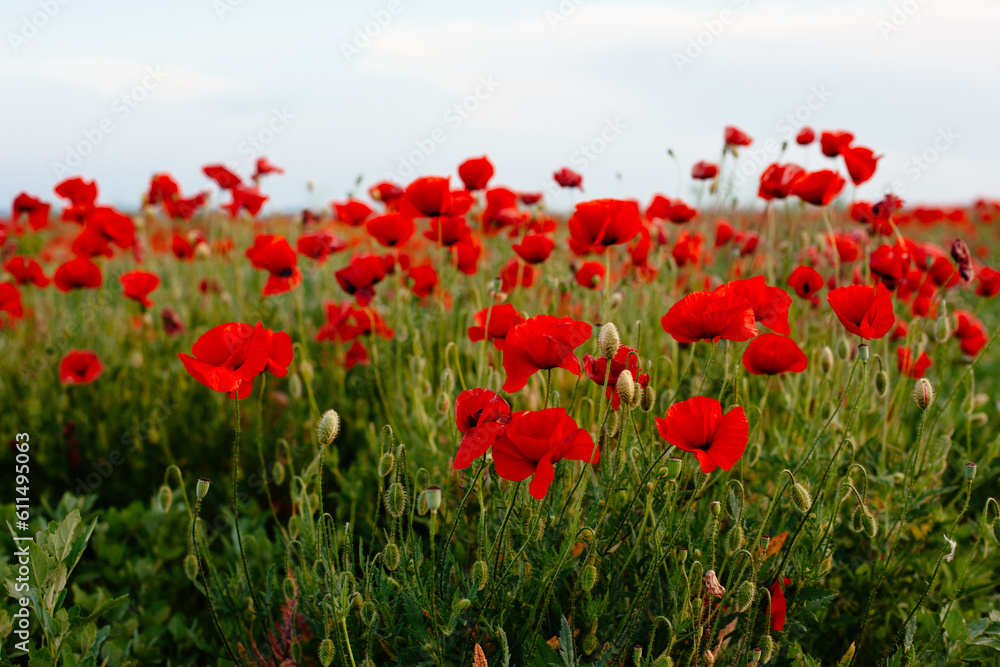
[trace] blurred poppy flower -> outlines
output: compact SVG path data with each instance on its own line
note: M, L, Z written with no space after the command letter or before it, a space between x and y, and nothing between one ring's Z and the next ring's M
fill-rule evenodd
M567 188L577 188L582 190L582 175L567 168L562 168L553 174L554 179L560 187Z
M705 161L699 161L693 165L691 174L693 179L700 180L709 180L715 178L719 173L718 165Z
M407 281L413 294L419 297L425 297L430 295L438 283L438 278L437 273L433 267L429 265L422 265L409 268L407 272Z
M663 418L655 418L658 432L668 443L693 454L698 461L703 473L709 473L720 467L728 472L744 453L748 441L749 427L743 408L738 406L723 415L721 403L709 397L697 396L670 406Z
M860 146L848 146L841 149L840 153L844 160L849 174L854 185L859 185L869 180L876 170L877 162L882 156L876 156L872 150L868 148Z
M848 146L854 139L854 135L845 131L822 131L820 138L821 150L824 155L831 158L839 156L842 150Z
M20 256L13 256L4 264L4 269L13 276L17 284L22 285L31 283L40 288L44 288L50 283L50 279L46 276L37 261L31 258Z
M804 146L810 145L815 139L815 134L814 130L807 126L804 126L796 136L795 140L797 144Z
M814 304L818 304L819 301L816 295L823 286L824 282L822 277L814 268L807 266L797 266L788 277L788 283L793 289L799 297L811 300Z
M872 252L869 260L871 272L881 278L887 287L893 289L904 278L909 270L911 262L911 255L907 246L896 243L892 245L886 244L881 245Z
M374 285L380 282L387 273L385 263L381 256L370 254L354 256L349 265L335 272L335 278L343 290L354 297L358 304L363 307L370 303L375 294Z
M494 174L494 167L486 156L477 158L470 158L459 165L458 170L459 176L467 190L472 191L484 190Z
M252 382L267 366L270 358L272 339L266 334L263 325L259 322L253 326L242 323L228 323L216 326L201 336L192 347L193 356L183 353L178 354L188 373L201 384L215 391L228 394L239 389L241 394L236 397L243 399L250 393L244 387L250 387Z
M737 342L742 342L758 335L753 308L747 299L732 292L719 290L711 292L702 291L689 294L673 305L660 320L662 328L677 341L683 343L692 343L704 340L716 341L723 338Z
M584 355L584 374L600 387L605 387L605 375L607 374L607 386L605 390L605 397L611 400L612 409L616 410L620 409L620 398L617 392L617 381L622 372L629 372L632 376L633 380L641 389L645 389L650 379L647 373L639 374L639 364L637 351L633 348L624 345L620 345L615 355L610 361L603 356L595 357L588 353Z
M246 255L254 268L266 270L270 274L262 291L265 296L280 294L290 291L302 282L302 272L297 266L298 256L284 237L280 235L264 235L256 236L253 246L246 251Z
M532 265L522 265L518 258L512 258L500 270L498 276L501 281L501 292L510 292L517 288L519 285L525 288L530 288L534 283L535 274Z
M335 202L332 204L338 221L353 227L361 226L365 221L373 212L371 208L363 202L351 199L346 202L341 203Z
M502 362L506 375L503 391L513 393L523 388L534 373L540 370L563 368L578 376L581 364L573 351L592 335L592 326L588 323L574 320L570 317L559 318L551 315L537 315L511 328L506 337Z
M211 179L216 182L219 187L224 190L232 190L242 185L242 181L240 177L226 167L220 164L203 166L203 173Z
M634 201L611 199L600 199L577 204L575 210L568 223L572 244L578 250L588 251L592 248L609 246L629 242L637 235L642 224L637 205Z
M851 285L831 290L827 296L828 301L842 324L847 330L867 340L881 338L887 334L895 322L892 299L888 290L884 284L880 283L874 287L863 285Z
M518 197L511 189L499 187L501 188L492 188L486 191L486 205L482 215L483 226L486 231L492 233L509 226L517 227L521 221L522 215L517 206Z
M509 404L501 397L488 389L474 388L461 392L457 397L455 403L455 413L458 430L463 436L451 468L460 470L468 468L476 458L483 456L493 445L498 435L502 433L506 424L511 421L511 410Z
M540 202L543 198L543 193L538 192L526 193L528 192L518 193L518 199L524 206L531 206Z
M262 176L274 173L277 174L284 174L284 170L281 168L270 163L266 157L261 157L256 160L255 171L252 177L253 181L258 181Z
M726 126L724 132L725 145L730 146L748 146L752 144L752 138L740 129L734 126Z
M55 186L54 190L57 195L69 201L71 205L63 210L61 220L82 224L95 206L98 192L96 181L87 182L77 176L65 180Z
M986 266L982 266L976 274L977 278L976 294L980 296L989 297L996 296L1000 291L1000 272Z
M101 255L113 257L112 243L122 249L132 248L136 244L135 227L131 217L110 207L101 206L92 209L87 215L84 228L74 241L71 248L75 255L90 257Z
M156 274L140 270L135 270L120 275L119 280L123 288L125 297L138 301L145 309L152 306L152 301L148 298L149 293L155 290L160 285L160 279Z
M476 237L471 236L448 248L452 255L455 267L462 273L466 275L475 275L478 270L478 261L482 253L482 248Z
M240 210L246 210L251 216L255 217L260 211L263 205L267 200L269 196L264 195L255 187L250 188L239 184L230 189L232 200L221 207L228 211L231 218L235 219L238 215Z
M758 196L765 200L784 199L792 193L792 189L801 178L805 175L805 171L800 167L790 163L783 165L775 163L768 166L760 177Z
M88 384L94 381L102 374L104 367L97 355L91 350L71 350L62 359L59 366L59 373L60 381L64 384Z
M774 583L768 587L771 596L770 615L770 627L772 631L781 631L785 625L787 609L787 603L783 588L793 581L789 578L783 576L781 585L776 578Z
M165 306L161 311L161 320L166 334L171 336L180 334L184 332L185 328L179 316L173 308L169 306Z
M513 327L525 321L524 317L510 304L501 304L480 310L473 315L476 325L468 329L469 341L476 342L483 340L487 335L486 327L488 326L488 339L493 341L494 347L499 350L503 350L506 336Z
M955 313L957 325L953 336L959 339L962 352L967 355L972 357L976 356L988 341L988 331L981 321L968 311L957 309Z
M687 229L683 229L678 236L671 251L671 256L680 268L689 264L697 264L701 256L702 249L701 246L704 239L700 233L691 234Z
M776 334L764 333L751 340L743 354L742 363L747 372L756 375L774 375L789 372L800 373L806 370L809 360L792 338Z
M404 197L404 190L399 186L393 183L387 181L383 181L374 185L369 188L368 192L373 200L383 202L389 209L395 209L400 200Z
M0 282L0 313L6 313L6 322L13 328L15 321L23 318L23 306L20 292L15 284L8 282ZM4 327L4 318L0 318L0 328Z
M791 189L790 194L794 195L806 202L818 206L827 206L841 191L847 181L836 172L829 169L807 173L796 180Z
M501 478L513 481L521 481L530 477L529 491L534 498L541 499L545 497L555 475L554 465L562 460L577 460L596 464L600 457L599 449L587 431L579 427L563 408L551 408L543 410L524 413L514 417L505 427L494 443L493 450L494 467Z
M381 246L392 248L402 246L411 238L415 231L415 226L411 217L397 213L387 213L369 219L366 224L366 230Z
M178 233L173 235L171 245L171 251L177 259L184 261L193 259L195 252L194 245L186 238Z
M726 244L732 239L734 230L731 224L727 220L719 218L715 224L715 233L714 246L718 248Z
M767 285L765 277L761 275L752 278L732 281L719 287L716 291L729 292L744 298L748 301L754 313L755 321L766 326L776 332L782 334L788 334L790 330L788 319L788 313L792 298L781 288Z
M450 178L429 176L419 178L414 181L406 188L404 200L424 217L433 218L444 215L448 212L452 196L450 188Z
M897 350L897 357L898 369L900 373L914 379L918 379L923 377L927 369L933 365L932 360L927 356L926 352L921 352L920 356L915 362L912 358L912 353L910 347L899 347Z
M548 236L541 234L526 234L521 240L519 244L512 245L512 248L519 257L529 264L538 264L544 262L550 255L555 245L554 240Z
M575 279L578 284L587 289L598 290L602 288L604 283L606 268L601 262L588 261L583 263L575 273Z
M14 198L11 208L11 221L15 223L22 214L26 215L30 226L34 232L48 226L51 209L51 205L26 193L22 192Z
M322 263L333 253L341 251L347 247L347 243L328 230L319 230L314 232L310 232L300 235L296 242L297 251L302 255Z
M450 247L470 237L471 232L464 217L453 216L432 217L430 228L424 232L424 237L442 247Z
M64 263L57 268L53 278L57 289L63 292L69 292L76 289L90 289L100 287L102 283L102 275L99 267L92 261L85 257L78 257Z

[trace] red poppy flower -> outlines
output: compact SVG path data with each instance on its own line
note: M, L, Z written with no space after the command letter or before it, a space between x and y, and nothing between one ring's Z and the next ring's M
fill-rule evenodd
M400 201L404 196L404 190L399 186L388 181L384 181L376 184L369 188L368 193L374 200L383 202L389 208L395 208Z
M832 290L827 294L828 301L842 324L851 333L856 334L865 339L881 338L887 334L895 322L892 299L888 290L884 284L880 283L874 287L863 285L850 285Z
M765 200L780 199L785 199L792 193L792 189L801 178L805 175L805 171L800 167L790 163L783 165L773 163L767 167L760 177L758 196Z
M119 280L124 290L124 297L138 301L145 308L151 307L152 301L148 298L148 294L157 288L160 284L160 280L158 276L152 273L140 270L136 270L119 275Z
M690 221L698 214L698 210L688 205L679 199L673 199L670 203L666 210L666 219L675 224L682 224Z
M718 248L726 244L732 239L734 230L731 224L727 220L719 218L715 224L715 233L714 246Z
M239 398L245 398L254 378L266 369L269 363L273 337L268 335L259 321L255 326L242 323L228 323L214 327L201 336L192 347L193 356L182 353L178 354L188 373L201 384L217 392L228 393L240 390Z
M758 276L748 279L731 281L715 291L728 291L744 298L749 302L754 313L755 321L766 326L776 332L782 334L788 334L790 330L788 319L788 313L792 298L782 288L766 285L766 280L764 276Z
M147 204L154 205L171 200L179 196L180 188L177 182L168 173L158 173L151 176L150 186L146 196Z
M519 285L525 288L530 288L534 283L535 272L532 266L527 264L523 265L517 258L511 258L499 272L498 276L501 281L501 292L510 292L517 288Z
M450 247L449 250L452 254L455 267L461 272L466 275L475 275L478 270L478 261L482 253L482 247L477 238L471 235L470 237Z
M821 150L824 155L831 158L840 155L842 150L851 144L855 135L845 131L822 131L820 138Z
M811 300L814 304L818 304L818 298L816 295L823 286L824 282L822 277L814 268L807 266L797 266L788 277L788 283L795 291L799 297Z
M130 217L110 207L102 206L93 209L88 213L84 229L74 241L72 248L75 255L92 257L98 255L113 256L111 243L123 249L135 246L135 225Z
M87 182L78 177L74 177L63 181L55 186L54 190L57 195L69 201L71 205L63 210L61 218L65 221L75 222L81 224L85 222L87 216L95 205L98 192L96 181Z
M236 185L231 191L232 200L221 207L229 212L231 218L235 219L241 209L245 209L251 216L256 216L269 197L264 195L255 187L249 188L242 185Z
M861 224L867 225L873 223L875 218L872 204L864 201L856 201L849 207L849 215L852 220Z
M511 304L500 304L492 307L483 309L474 314L476 325L468 329L469 341L476 342L483 340L487 335L486 328L488 322L488 339L493 341L494 347L499 350L503 350L505 345L505 339L512 327L524 322L525 318Z
M912 359L912 353L910 347L899 347L897 350L897 357L898 369L901 374L906 375L913 379L918 379L923 377L927 369L933 365L932 360L927 356L926 352L922 352L916 362Z
M458 430L464 434L451 467L459 470L468 468L476 458L485 455L511 419L511 410L509 404L497 394L486 389L476 388L461 392L457 397L455 403L455 413Z
M575 273L575 279L578 284L585 288L593 290L598 290L603 288L606 270L603 263L591 261L583 263Z
M578 203L568 223L572 244L578 250L588 251L598 246L605 247L629 242L638 234L642 224L637 205L634 201L611 199L602 199Z
M260 177L271 173L284 174L284 170L281 168L270 163L266 157L259 157L256 162L255 171L252 177L253 181L258 181Z
M804 146L809 145L815 140L815 134L814 130L807 126L804 126L796 136L795 141L796 139L797 144Z
M371 208L361 201L351 199L343 203L334 202L332 205L335 211L337 220L346 224L354 227L362 225L365 221L373 212Z
M622 372L628 371L632 376L634 381L641 389L645 389L649 381L649 375L645 373L639 374L639 368L638 357L635 349L624 345L620 345L615 355L610 361L610 371L608 360L602 356L594 357L588 353L584 355L584 373L598 386L604 387L606 374L608 375L607 386L605 390L605 397L611 400L613 409L618 410L620 406L620 398L617 392L617 381Z
M402 246L411 238L415 230L413 219L403 214L393 213L388 213L369 219L366 224L366 230L381 246L392 248Z
M99 267L92 261L85 257L78 257L64 263L57 268L53 278L56 286L61 292L69 292L75 289L88 289L100 287L102 283L102 275Z
M588 323L574 320L570 317L557 318L551 315L537 315L510 329L506 337L503 358L503 365L506 375L503 391L513 393L524 387L535 372L557 368L565 369L578 376L581 364L573 351L591 336L592 326Z
M538 264L544 262L550 255L555 245L555 241L548 236L541 234L527 234L522 239L520 243L512 245L512 249L526 262L530 264Z
M699 161L693 165L691 174L693 179L700 180L709 180L715 178L719 173L718 165L705 161Z
M752 144L752 138L741 130L733 126L726 126L724 132L725 144L728 146L748 146Z
M302 282L302 272L297 266L297 255L283 235L258 235L255 239L253 246L246 251L246 255L250 260L254 268L266 270L270 274L263 290L265 296L286 293Z
M766 333L758 336L750 341L742 357L742 362L747 372L756 375L774 375L789 372L800 373L806 370L808 362L808 358L791 338L775 334Z
M429 265L410 267L407 273L407 281L413 294L419 297L425 297L430 295L438 283L438 277L434 268Z
M297 239L296 246L298 252L304 256L309 257L321 263L326 261L330 254L341 251L347 247L347 243L328 230L320 230L303 234Z
M976 356L988 341L988 331L979 319L968 311L957 309L955 312L957 325L954 336L959 339L962 352L970 356Z
M181 198L179 195L172 199L168 199L163 202L164 208L170 217L190 221L199 210L204 207L208 200L208 192L201 192L189 198Z
M720 402L709 397L697 396L669 406L664 418L655 418L658 432L668 443L693 454L698 461L703 473L709 473L720 467L729 472L744 452L748 441L749 427L743 408L738 406L723 415Z
M43 288L49 284L50 280L44 273L40 265L34 259L20 256L13 256L4 264L4 269L11 274L19 285L23 285L31 283L38 287Z
M911 255L907 246L896 243L892 245L884 244L871 253L870 262L871 271L881 279L890 288L894 288L906 276L911 264Z
M32 230L37 231L47 226L51 210L51 205L26 193L22 192L14 198L11 208L11 221L15 223L22 214L26 215Z
M823 170L807 173L796 180L791 189L790 193L811 204L818 206L826 206L840 193L846 183L845 179L836 172L831 170Z
M518 193L518 199L524 206L531 206L540 202L543 198L543 193L537 192L531 193Z
M169 306L165 306L161 311L161 319L165 332L169 335L177 335L182 333L186 330L184 325L179 316L173 308Z
M842 264L849 264L857 260L861 253L861 249L857 241L854 237L848 234L836 234L833 238L833 244L838 255L839 259ZM830 244L830 237L827 237L827 243Z
M445 215L448 211L451 201L450 178L429 176L416 179L405 189L405 201L423 216L431 218Z
M91 350L72 350L62 358L59 367L59 373L60 381L64 384L88 384L94 381L102 374L104 367L97 355Z
M522 414L513 418L493 443L493 456L496 472L501 478L513 481L521 481L530 477L529 491L534 498L541 499L545 497L555 475L554 465L562 460L577 460L596 464L600 457L599 449L587 431L579 427L563 408L551 408Z
M791 578L782 577L782 585L777 580L768 588L771 597L770 618L770 627L772 631L781 631L785 624L787 608L787 603L783 588L792 582Z
M872 150L868 148L860 146L848 146L841 149L841 155L844 159L847 168L852 181L854 185L859 185L869 180L876 170L877 162L882 156L876 156Z
M242 181L240 177L226 167L220 164L203 166L203 173L217 183L219 187L225 190L232 190L242 185Z
M1000 291L1000 272L988 267L982 266L977 273L977 284L975 292L978 296L991 297L996 296Z
M562 168L554 173L553 176L558 185L564 188L577 188L582 190L582 175L567 168Z
M354 256L349 265L335 272L335 278L343 290L354 297L358 304L363 307L370 303L375 294L374 285L380 282L387 273L385 263L381 256L370 254Z
M486 188L487 184L494 174L494 167L486 156L478 158L471 158L459 165L458 170L459 176L467 190L472 191L482 190Z
M692 343L702 340L716 341L723 338L737 342L746 341L758 334L753 307L747 299L732 292L719 290L711 292L702 291L689 294L673 305L660 320L662 328L680 343Z
M469 238L471 233L464 217L454 216L442 216L432 218L430 228L424 232L424 237L443 247L451 247Z
M21 295L16 285L10 282L0 282L0 313L6 313L6 321L13 329L14 321L23 318L23 309ZM0 318L0 328L4 327L4 318Z
M653 197L649 205L644 212L644 216L651 221L658 219L666 220L668 211L671 204L670 200L662 195L658 194Z

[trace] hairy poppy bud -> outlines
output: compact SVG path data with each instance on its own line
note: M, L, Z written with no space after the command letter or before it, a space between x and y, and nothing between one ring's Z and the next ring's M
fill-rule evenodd
M320 644L319 653L319 660L323 667L328 667L332 662L335 652L335 648L333 640L329 638L325 638Z
M642 391L640 399L640 407L644 412L649 412L654 408L656 400L656 390L651 386L647 386Z
M483 590L489 581L490 573L489 568L486 562L482 560L477 560L474 564L472 570L472 575L473 581L477 588L477 590Z
M333 410L327 410L322 416L317 426L317 440L321 447L329 446L338 436L340 428L340 418L338 413Z
M433 486L427 487L425 497L428 508L432 513L436 513L442 504L442 490L440 486Z
M289 392L292 397L299 400L303 394L303 384L300 376L296 373L291 373L289 377Z
M594 531L590 528L583 528L578 534L578 540L582 542L589 543L594 537Z
M395 463L395 456L390 452L386 452L381 457L378 464L378 474L382 477L386 477L393 471Z
M196 556L193 554L187 554L183 562L183 568L187 577L195 582L199 571L199 564Z
M837 349L838 356L843 360L849 359L851 355L851 350L850 343L845 339L841 339L838 344Z
M584 567L580 576L580 580L581 588L585 591L591 591L595 585L598 577L597 568L592 564Z
M463 598L456 601L453 605L453 610L455 614L460 614L467 610L472 604L470 600L466 598Z
M299 369L303 380L307 383L311 384L314 378L314 370L312 364L306 360L302 360L299 365Z
M755 598L756 588L755 584L751 580L746 580L737 588L736 603L736 608L738 612L743 612L750 608Z
M912 397L914 401L921 410L927 409L933 402L935 397L935 393L930 381L925 378L920 378L915 383L912 393Z
M811 496L808 490L800 483L795 483L792 488L792 502L795 509L801 513L807 512L812 503Z
M833 352L829 346L823 346L820 357L820 363L821 369L825 375L831 371L834 364L834 357Z
M863 363L867 363L869 359L870 352L867 344L862 344L858 346L858 357Z
M886 372L880 369L875 376L875 386L878 396L883 397L886 395L888 388L888 376Z
M407 494L405 489L401 483L397 482L389 486L384 497L384 503L387 511L393 518L397 519L401 517L405 509L407 498Z
M449 414L452 402L451 397L446 391L442 390L438 395L436 402L436 406L438 414L443 415Z
M667 467L668 475L671 479L675 479L679 477L683 466L683 462L680 458L670 457L667 462Z
M618 432L620 424L619 413L613 410L608 415L606 425L609 437L614 437Z
M1000 545L1000 516L996 516L992 524L992 531L994 539Z
M353 610L360 613L362 611L364 604L364 599L359 592L355 591L351 596L350 603Z
M599 333L598 342L602 355L608 360L612 359L616 355L621 343L619 333L614 323L608 322L603 325Z
M160 511L167 514L172 504L172 500L173 496L171 488L165 484L159 488L157 496L157 501Z
M383 549L383 558L386 568L390 571L394 571L398 568L400 559L400 548L394 543L390 543Z
M966 480L971 482L975 479L977 471L977 464L973 462L966 462L964 469L964 473Z
M730 553L734 553L742 547L745 539L744 531L740 525L735 525L729 532L727 538L727 548Z
M760 654L760 663L765 664L769 662L773 656L776 647L773 638L769 635L764 635L761 641Z
M869 539L874 539L878 532L878 524L871 512L866 508L861 517L862 526L864 532Z
M951 325L949 316L945 313L942 313L937 319L935 327L935 338L940 344L945 342L951 337Z
M595 634L591 633L586 636L583 641L582 646L584 653L588 655L592 653L597 649L598 645L598 640Z
M635 397L635 385L631 372L622 372L619 375L616 385L616 389L622 405L631 406Z
M856 533L861 533L864 529L863 515L868 512L863 506L859 505L852 515L851 526L851 530Z
M201 477L197 482L196 489L196 493L198 500L204 499L208 492L211 484L210 480L205 477Z
M450 368L446 368L442 371L440 380L442 391L449 393L454 389L455 382L454 375Z
M297 592L295 582L289 577L283 578L282 587L282 591L285 598L289 600L295 599Z

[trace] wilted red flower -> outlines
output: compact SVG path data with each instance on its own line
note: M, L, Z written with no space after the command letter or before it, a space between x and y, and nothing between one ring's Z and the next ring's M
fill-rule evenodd
M620 398L617 392L617 381L622 372L628 371L632 375L633 381L643 389L648 385L649 375L645 373L640 374L637 351L633 348L621 344L610 362L610 369L608 360L602 356L594 357L588 353L584 355L584 374L600 387L605 387L605 375L607 374L607 384L604 396L612 401L612 409L618 410L620 406Z
M831 158L840 155L842 150L851 144L855 135L845 131L822 131L820 138L821 150L824 155Z
M56 286L61 292L69 292L75 289L88 289L100 287L102 283L102 275L99 267L92 261L85 257L78 257L64 263L57 268L53 278Z
M242 181L240 177L223 165L218 164L203 166L203 173L217 183L219 187L225 190L232 190L242 185Z
M807 173L796 180L791 189L790 193L811 204L818 206L826 206L840 193L846 183L845 179L836 172L830 169Z
M730 146L748 146L752 144L752 138L744 132L734 126L726 126L724 132L725 145Z
M785 624L787 608L787 603L783 588L793 581L787 577L782 577L782 585L777 580L768 588L771 597L770 614L770 627L772 631L781 631Z
M15 321L23 317L23 309L21 295L16 285L10 282L0 282L0 313L6 313L6 318L7 324L13 328ZM4 318L0 318L0 328L4 327Z
M493 446L493 456L496 472L501 478L513 481L521 481L530 477L529 491L536 500L544 498L554 478L554 465L562 460L577 460L596 464L600 457L599 449L587 431L579 427L563 408L551 408L543 410L524 413L514 417L498 436Z
M438 283L438 277L437 273L431 265L411 266L407 272L407 281L413 294L419 297L425 297L430 295Z
M715 178L719 173L718 165L705 161L699 161L693 165L691 174L693 179L700 180L709 180Z
M389 213L370 218L366 224L367 232L382 246L392 248L402 246L411 238L415 231L415 226L411 217L397 213Z
M794 186L806 173L800 166L790 163L784 165L773 163L767 167L760 177L758 196L765 200L784 199L790 195Z
M797 266L788 277L788 283L793 289L799 297L811 300L814 304L818 304L818 298L816 295L823 286L824 282L822 277L814 268L807 266Z
M901 374L908 376L913 379L918 379L923 377L927 369L933 365L932 361L923 350L915 363L912 357L912 353L910 347L899 347L897 350L897 357L898 369Z
M201 384L215 391L226 394L239 390L238 398L242 399L249 395L253 380L268 366L273 341L259 321L255 326L242 323L228 323L214 327L201 336L192 347L193 356L183 353L178 354L188 373Z
M583 287L588 289L597 290L603 288L606 270L603 263L591 261L583 263L575 273L576 282Z
M266 270L270 273L263 290L265 296L286 293L302 282L302 272L297 266L297 255L283 235L258 235L255 239L253 246L246 251L246 255L254 268Z
M880 339L889 332L895 321L892 299L888 290L884 284L880 283L874 287L863 285L850 285L832 290L827 294L828 301L839 319L848 332L856 334L865 339Z
M165 332L169 335L177 335L184 332L185 328L179 316L173 308L169 306L165 306L161 311L161 319Z
M991 297L996 296L1000 291L1000 272L988 267L982 266L977 273L977 284L975 292L978 296Z
M562 168L554 173L553 176L558 185L565 188L577 188L582 190L582 175L567 168Z
M303 234L298 238L296 243L297 251L304 256L309 257L321 263L326 261L330 254L341 251L347 247L347 243L328 230L318 230Z
M795 137L796 143L803 146L810 145L815 139L815 134L814 130L807 126L804 126Z
M510 329L506 337L502 362L506 375L503 391L510 393L516 392L525 386L532 375L537 371L558 368L565 369L578 376L581 364L573 351L592 335L592 326L588 323L574 320L570 317L559 318L552 315L537 315Z
M756 375L773 375L789 372L800 373L806 370L808 363L808 358L791 338L775 334L766 333L758 336L750 341L742 357L742 363L747 372Z
M469 238L471 233L464 216L441 216L432 218L430 228L424 232L424 237L435 242L438 246L451 247Z
M356 298L357 304L363 307L368 305L374 296L374 285L381 281L387 273L384 259L378 255L366 254L355 256L351 261L349 265L335 272L335 278L343 290Z
M362 225L365 221L373 212L371 208L363 202L357 200L351 199L346 202L341 203L335 202L332 205L335 211L337 220L346 224L354 227Z
M716 291L730 292L742 297L748 301L754 313L755 321L781 334L788 334L790 330L788 319L788 313L792 298L781 288L767 285L763 275L741 280L735 280L721 286Z
M476 326L468 328L468 335L471 342L478 342L487 337L486 328L488 324L488 338L493 341L494 347L499 350L503 350L505 345L505 339L511 328L525 321L524 317L510 304L501 304L480 310L473 315Z
M284 170L281 168L270 163L266 157L259 157L256 162L255 171L252 177L253 181L258 181L261 176L273 173L280 174L284 174Z
M71 350L62 359L59 366L59 373L60 381L64 384L88 384L94 381L102 374L104 367L97 355L91 350Z
M848 146L841 149L841 155L844 159L847 168L852 181L854 185L859 185L869 180L876 170L877 162L882 156L876 156L872 150L868 148L860 146Z
M450 178L429 176L419 178L412 182L405 190L405 202L414 208L421 216L432 218L447 214L451 204L452 194L450 188Z
M519 244L512 245L512 249L526 262L530 264L538 264L544 262L550 255L555 245L554 240L548 236L543 234L526 234L521 240Z
M44 288L50 283L50 279L46 276L37 261L31 258L20 256L13 256L4 264L4 269L11 274L19 285L23 285L31 283L40 288Z
M22 192L14 198L11 208L11 221L15 223L22 214L26 215L32 230L37 231L47 226L51 210L51 205L26 193Z
M138 301L145 308L151 307L152 301L148 298L148 294L157 288L160 283L160 279L156 274L140 270L135 270L120 275L119 280L124 290L124 297Z
M668 443L693 454L698 461L703 473L709 473L720 467L729 472L744 452L748 441L749 427L743 408L738 406L723 415L721 403L709 397L697 396L669 406L664 418L655 418L658 432Z
M467 190L472 191L482 190L486 188L487 184L494 174L494 167L485 155L478 158L470 158L459 165L458 170L459 176Z
M957 324L954 336L959 339L962 353L975 357L988 341L988 331L981 321L968 311L957 309L955 313Z
M683 343L692 343L703 340L717 341L721 338L738 342L746 341L758 334L753 307L747 299L732 292L718 291L702 291L689 294L673 305L660 320L662 328L677 341Z
M971 281L974 276L971 257L967 244L960 238L955 238L951 245L950 253L957 266L962 279L966 281Z
M463 436L454 460L452 467L459 470L468 468L476 458L485 455L511 419L511 410L509 404L501 397L488 389L474 388L461 392L457 397L455 403L456 425Z
M637 205L634 201L611 199L600 199L577 204L568 224L571 237L571 244L581 254L597 247L605 247L629 242L637 235L642 224Z

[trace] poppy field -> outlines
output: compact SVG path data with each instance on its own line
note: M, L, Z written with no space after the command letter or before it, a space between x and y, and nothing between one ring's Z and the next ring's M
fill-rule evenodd
M801 131L781 161L762 169L755 199L737 202L732 185L751 135L728 126L710 160L683 166L681 183L648 201L588 197L584 175L563 167L536 191L509 190L486 155L463 161L453 174L357 184L349 197L293 214L266 213L268 182L283 177L281 166L260 158L252 175L209 164L196 184L157 172L133 211L104 204L98 182L79 175L61 181L48 193L21 193L0 225L0 420L8 484L0 501L10 538L0 542L7 595L0 607L0 665L444 666L983 665L1000 661L1000 444L998 384L1000 200L945 207L917 206L892 194L866 202L853 193L875 173L880 156L846 131ZM572 210L549 208L546 186L572 192Z

